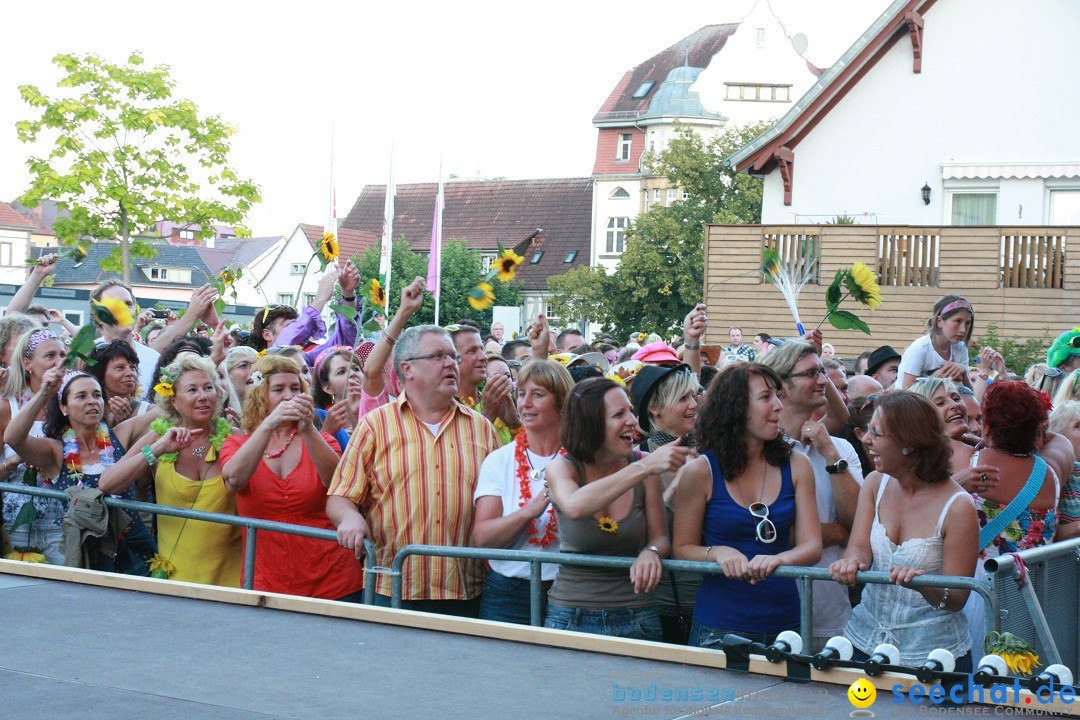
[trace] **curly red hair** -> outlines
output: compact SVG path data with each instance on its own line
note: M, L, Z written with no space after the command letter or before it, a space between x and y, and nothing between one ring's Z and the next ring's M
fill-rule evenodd
M985 431L990 442L998 449L1013 453L1028 453L1036 450L1048 418L1047 407L1042 394L1021 381L994 382L986 391L982 405Z

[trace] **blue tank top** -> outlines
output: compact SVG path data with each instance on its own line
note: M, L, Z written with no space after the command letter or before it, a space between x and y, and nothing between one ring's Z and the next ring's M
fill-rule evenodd
M720 630L771 634L799 627L799 594L795 580L770 577L754 586L743 580L728 579L722 574L706 574L698 591L695 616L699 622ZM769 518L776 526L778 537L774 543L760 543L755 534L759 520L730 497L719 462L712 450L705 452L712 474L712 495L707 504L703 528L703 546L728 546L744 554L749 560L758 555L774 555L790 550L790 538L795 519L795 495L789 463L781 467L781 487L779 495L769 507Z

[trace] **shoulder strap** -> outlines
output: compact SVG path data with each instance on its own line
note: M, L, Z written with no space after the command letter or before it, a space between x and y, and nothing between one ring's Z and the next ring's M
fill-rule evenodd
M890 480L891 476L886 474L881 477L875 501L875 516L885 490Z
M1034 459L1034 464L1031 474L1023 487L1014 499L995 517L986 524L980 531L980 550L984 549L991 544L993 540L1025 510L1036 497L1045 478L1047 464L1042 458L1036 455Z
M583 488L586 484L585 469L582 463L578 459L568 453L564 456L572 463L576 471L578 486Z
M966 491L961 490L951 496L944 506L939 516L935 529L935 535L939 535L945 519L952 504L958 497L965 496L971 497Z

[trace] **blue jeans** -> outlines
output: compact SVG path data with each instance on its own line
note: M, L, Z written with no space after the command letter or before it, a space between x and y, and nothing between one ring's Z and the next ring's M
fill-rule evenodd
M488 573L483 591L479 619L530 625L531 621L530 608L530 580L505 576L491 569ZM540 602L540 617L544 619L547 606L546 589L551 587L551 582L542 583L544 589L541 593Z
M772 644L778 633L762 633L746 632L735 630L726 630L712 627L700 622L695 618L691 627L689 645L693 647L707 647L722 650L724 637L729 634L733 634L755 642L759 642L767 645Z
M410 600L402 600L402 609L429 613L472 618L477 618L480 605L480 596L466 600L438 600L432 599ZM391 597L376 593L374 605L378 607L391 607Z
M660 642L663 634L658 612L652 607L599 610L572 608L549 605L544 626L550 628L619 637Z

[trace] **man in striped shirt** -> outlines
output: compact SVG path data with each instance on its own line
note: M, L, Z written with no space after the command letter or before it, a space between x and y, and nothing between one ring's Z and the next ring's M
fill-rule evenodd
M493 427L484 417L457 401L460 357L448 333L435 325L407 328L395 342L392 364L403 389L397 400L369 412L359 422L328 489L327 514L337 527L339 543L361 555L365 535L371 538L376 548L378 565L390 566L396 553L407 544L468 545L473 521L472 497L483 459L499 446ZM404 565L403 608L476 617L484 578L482 562L444 558L413 558ZM390 577L378 577L376 603L389 607Z

